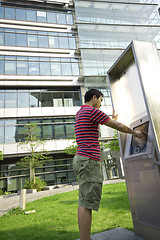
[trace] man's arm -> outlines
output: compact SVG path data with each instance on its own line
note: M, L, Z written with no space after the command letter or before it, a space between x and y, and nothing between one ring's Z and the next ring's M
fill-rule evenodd
M128 127L122 123L119 122L112 119L109 120L105 123L103 124L105 125L112 128L122 132L131 134L135 136L136 137L140 138L142 137L142 133L139 131L135 131Z

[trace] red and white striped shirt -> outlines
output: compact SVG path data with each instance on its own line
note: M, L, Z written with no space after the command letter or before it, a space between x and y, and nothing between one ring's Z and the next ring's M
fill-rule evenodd
M77 112L75 122L75 129L76 141L78 145L77 152L76 154L85 156L90 158L96 160L100 161L100 147L98 139L99 137L99 124L103 125L103 124L109 120L110 120L110 117L100 110L96 108L94 108L88 105L82 105L80 110Z

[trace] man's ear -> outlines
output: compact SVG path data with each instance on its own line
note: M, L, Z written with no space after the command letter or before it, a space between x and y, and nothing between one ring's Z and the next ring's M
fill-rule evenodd
M97 96L95 95L94 94L92 98L93 100L97 99Z

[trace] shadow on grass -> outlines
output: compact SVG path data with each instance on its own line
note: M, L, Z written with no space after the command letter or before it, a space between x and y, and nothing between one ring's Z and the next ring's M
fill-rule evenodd
M27 226L22 228L5 231L1 230L0 233L0 239L3 240L44 240L74 240L79 238L79 233L77 232L71 232L63 230L59 230L47 228L44 227L46 226L35 225L31 225L33 226Z

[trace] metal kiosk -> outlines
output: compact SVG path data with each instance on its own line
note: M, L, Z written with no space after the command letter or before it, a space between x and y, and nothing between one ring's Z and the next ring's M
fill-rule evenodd
M130 205L135 232L138 235L151 240L160 240L160 64L156 48L154 44L146 42L133 41L110 69L108 72L108 76L113 106L115 110L119 115L118 121L122 122L133 129L141 130L144 136L140 139L135 138L130 134L119 133L119 138L120 150L122 158Z

